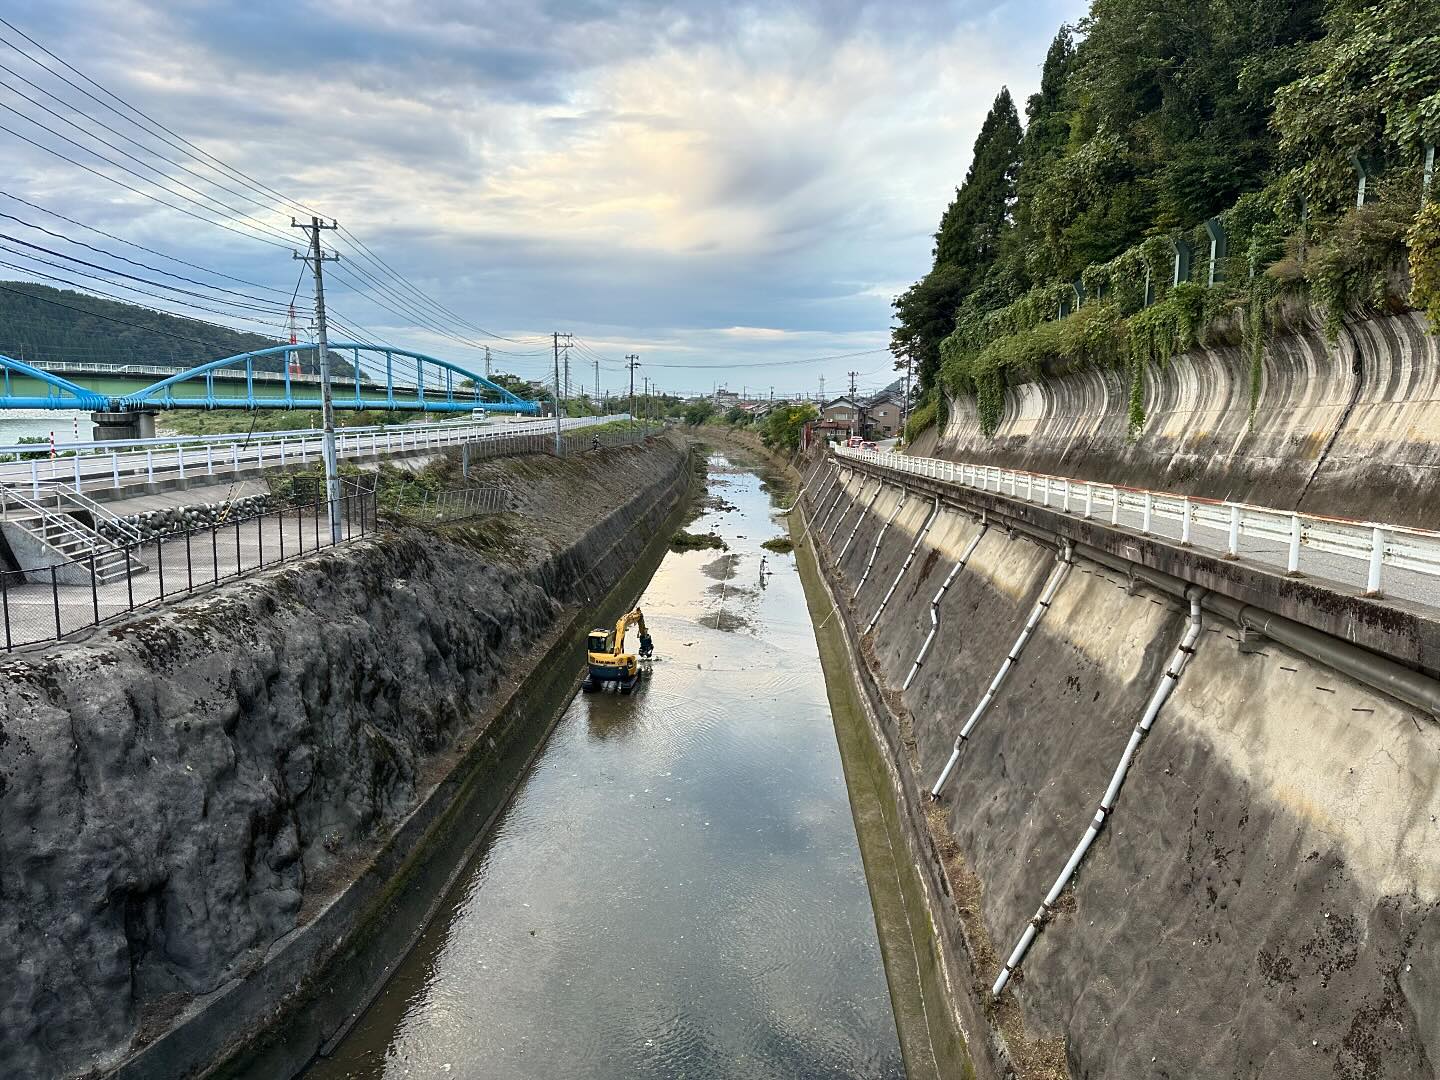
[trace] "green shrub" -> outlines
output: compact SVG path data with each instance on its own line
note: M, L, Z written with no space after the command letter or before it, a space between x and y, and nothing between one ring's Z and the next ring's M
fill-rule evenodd
M1440 202L1431 201L1424 206L1411 225L1407 233L1411 287L1411 304L1426 313L1430 321L1432 332L1440 333Z

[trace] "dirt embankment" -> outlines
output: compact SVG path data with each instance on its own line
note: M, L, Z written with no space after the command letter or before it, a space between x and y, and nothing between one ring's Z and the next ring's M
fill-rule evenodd
M374 852L472 746L484 739L495 708L566 612L605 595L661 531L690 484L687 453L660 440L648 447L602 451L563 461L539 456L483 462L476 478L512 489L519 511L434 530L400 529L258 575L189 603L103 630L86 641L5 661L0 676L0 970L0 1077L48 1078L102 1072L235 981L251 978L369 864Z

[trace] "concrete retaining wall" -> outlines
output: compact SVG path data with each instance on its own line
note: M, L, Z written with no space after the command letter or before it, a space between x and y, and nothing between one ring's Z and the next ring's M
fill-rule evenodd
M938 456L1141 487L1253 502L1287 509L1440 528L1440 503L1416 494L1433 488L1440 463L1440 339L1429 333L1424 315L1409 313L1355 322L1346 326L1333 346L1318 328L1276 337L1265 352L1261 390L1251 422L1249 365L1239 348L1199 348L1146 370L1144 396L1147 422L1135 441L1128 439L1128 384L1122 370L1094 369L1016 385L1006 391L1003 416L993 439L982 433L973 398L953 399Z
M589 603L600 601L653 546L689 486L688 456L666 443L567 461L519 459L485 465L525 491L537 514L522 524L495 517L436 536L410 530L323 553L159 614L108 629L83 644L4 662L0 694L0 971L0 1078L84 1076L173 1077L192 1076L257 1034L325 963L355 946L349 936L392 902L401 877L461 796L508 787L487 750L502 758L519 734L542 735L551 717L515 696L526 675ZM311 1046L331 1032L306 1029L293 1041ZM330 997L329 1015L343 1017L350 1003ZM568 687L581 670L558 657ZM580 510L548 515L541 503ZM385 965L364 957L371 978Z
M1078 562L967 747L944 796L942 821L927 821L918 786L933 783L961 727L1012 645L1054 562L1054 550L990 527L943 600L936 642L910 691L898 693L929 627L929 602L980 525L958 509L942 509L876 628L855 652L868 658L861 676L898 762L897 773L927 872L948 892L937 906L958 1005L981 1075L1036 1077L1436 1077L1440 1070L1440 881L1440 729L1434 720L1268 642L1256 653L1240 653L1234 627L1209 619L1190 667L1141 751L1113 815L1000 1009L989 1006L987 988L1091 818L1132 728L1182 634L1186 616L1169 597L1138 591L1102 566ZM857 643L934 504L912 494L888 529L868 581L844 618ZM838 596L851 596L879 532L902 496L893 486L875 502L830 583ZM874 480L855 475L844 487L868 502ZM849 533L849 524L826 553L829 563Z

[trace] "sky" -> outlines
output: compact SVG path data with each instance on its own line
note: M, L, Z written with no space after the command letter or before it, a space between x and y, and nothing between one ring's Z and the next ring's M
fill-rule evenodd
M711 0L347 0L217 3L194 0L10 0L3 17L63 60L209 154L288 199L337 219L349 234L332 237L343 258L326 285L330 309L357 333L476 367L487 342L497 369L537 378L548 371L552 330L575 334L571 380L592 389L598 355L602 389L621 389L626 354L639 355L638 377L671 392L703 392L719 385L760 395L843 390L852 370L862 392L894 378L888 345L891 299L929 268L933 230L967 168L975 134L999 87L1008 85L1023 109L1055 30L1084 13L1078 0L715 3ZM0 32L0 140L8 175L0 190L132 242L280 291L294 291L299 267L279 242L294 208L152 138L27 59L38 52L3 25ZM112 176L173 201L203 195L206 218L218 200L269 228L267 244L155 203L96 174ZM422 307L398 281L372 287L351 236L456 317ZM0 200L0 211L129 254L137 254L30 208ZM145 142L142 148L96 126L97 119ZM79 164L65 163L19 136L68 154ZM97 150L140 174L130 175L88 153Z

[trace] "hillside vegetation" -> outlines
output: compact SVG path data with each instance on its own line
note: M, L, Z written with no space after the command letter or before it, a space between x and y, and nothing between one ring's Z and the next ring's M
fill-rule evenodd
M276 345L278 340L114 301L22 281L6 281L0 283L0 353L30 362L40 361L115 364L149 364L184 368L203 362ZM279 359L273 365L279 371Z
M1007 381L1088 363L1122 366L1130 373L1132 430L1144 425L1143 366L1212 339L1247 345L1257 389L1261 351L1287 296L1317 305L1334 335L1346 314L1413 304L1440 320L1440 183L1422 195L1425 154L1440 134L1440 4L1425 0L1094 0L1087 18L1058 32L1044 61L1040 89L1026 102L1024 127L1008 89L1001 88L976 140L972 164L935 233L932 269L895 301L894 350L914 359L931 417L944 401L940 390L976 396L982 421L993 432ZM1188 280L1172 285L1177 255L1192 260ZM1361 169L1366 176L1363 204L1357 205Z

